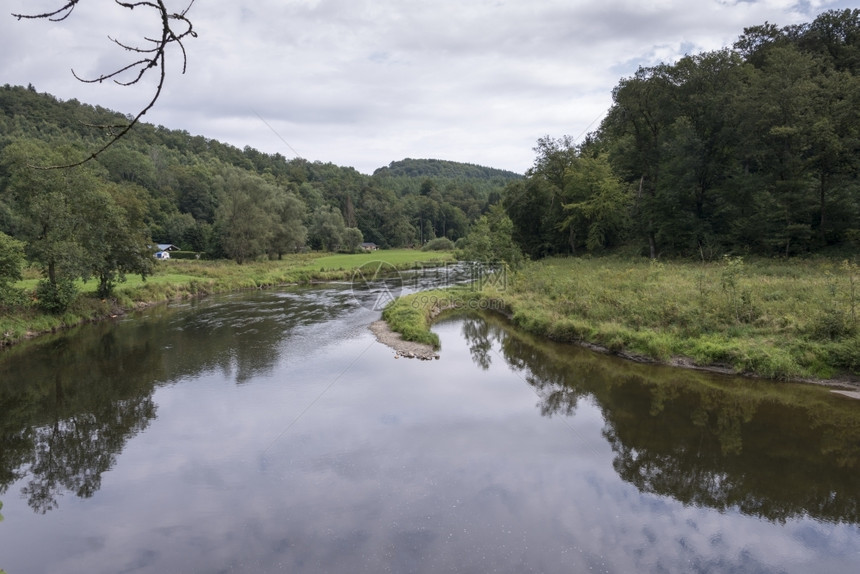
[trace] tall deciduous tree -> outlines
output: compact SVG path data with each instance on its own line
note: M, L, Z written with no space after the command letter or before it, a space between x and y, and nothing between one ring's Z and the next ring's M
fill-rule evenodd
M46 305L53 311L62 311L73 296L72 282L76 279L87 279L94 276L99 280L99 295L108 296L115 283L124 279L126 273L137 273L144 277L152 271L149 231L144 222L144 205L131 185L106 184L96 171L94 164L63 170L39 170L28 167L36 161L61 162L67 156L38 142L20 141L4 149L4 169L10 174L6 191L11 197L19 217L15 234L26 242L27 257L42 267L46 281L40 291Z
M631 201L629 186L621 181L613 172L605 155L579 157L567 171L565 187L565 197L572 201L563 206L568 215L562 226L570 229L570 235L584 241L586 248L591 251L609 246L620 240L629 224L629 213Z
M358 251L363 241L363 234L358 228L352 227L348 227L344 230L343 237L343 249L350 253Z
M125 282L127 274L135 274L145 278L154 271L154 260L151 246L152 240L144 220L145 216L144 203L141 198L142 190L135 186L114 184L101 187L89 199L88 212L93 215L85 236L85 248L89 255L89 270L98 281L97 294L102 297L109 297L118 282Z
M217 227L220 232L221 245L226 255L240 264L267 253L275 233L275 217L274 205L277 192L276 188L258 177L236 170L225 176L225 191L217 212Z
M565 177L570 167L576 160L578 151L571 137L567 136L557 139L547 136L538 140L534 150L537 154L533 167L527 173L527 178L522 181L516 181L508 185L504 202L504 208L513 225L512 236L524 253L531 257L536 258L562 253L568 253L573 250L575 238L564 227L565 215L564 211Z
M319 249L331 251L337 251L343 245L344 233L346 228L342 215L339 210L331 206L323 206L316 209L311 216L308 235L311 246L315 249Z
M86 253L83 245L78 241L79 233L87 223L87 214L83 208L85 199L99 183L91 168L68 170L35 170L28 166L43 161L62 162L66 156L37 141L19 141L4 149L4 168L10 175L6 190L19 216L14 235L26 241L28 258L41 265L49 282L54 286L64 277L74 279L85 275L87 271Z
M307 239L307 229L303 223L306 216L306 207L299 197L288 191L278 190L275 195L273 206L274 221L273 234L269 252L271 257L281 258L283 254L294 253L304 247Z
M633 77L622 80L613 92L614 105L605 119L602 127L616 143L613 160L620 175L626 180L636 185L636 206L638 229L647 241L649 256L654 259L658 254L658 237L666 214L661 210L661 180L666 140L677 113L677 93L674 89L674 80L670 66L660 65L650 68L640 68Z
M514 227L513 223L501 205L495 205L473 225L472 231L465 238L462 255L462 259L488 264L504 263L513 268L517 268L522 264L524 257L522 252L512 238Z

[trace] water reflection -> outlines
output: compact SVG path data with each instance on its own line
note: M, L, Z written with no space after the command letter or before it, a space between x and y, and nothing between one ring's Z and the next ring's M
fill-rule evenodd
M530 338L493 317L454 317L436 326L444 345L440 362L394 360L392 351L374 342L366 326L378 316L354 301L347 287L243 294L153 310L139 319L92 327L12 351L0 365L0 495L6 520L0 527L0 567L9 572L319 572L513 572L534 571L853 572L857 562L857 434L855 403L807 387L753 382L637 365Z
M611 360L571 346L550 344L512 329L500 317L466 317L461 328L475 363L484 370L492 361L495 342L504 358L541 397L539 406L542 416L571 416L582 398L589 397L600 407L606 424L603 433L615 454L613 467L622 479L636 486L640 492L669 496L683 503L720 510L739 509L742 513L778 522L803 516L839 523L860 524L860 410L858 404L805 385L793 385L718 376Z
M239 385L267 373L286 354L283 347L292 341L290 353L298 353L316 342L314 332L319 325L330 325L351 308L348 288L322 289L298 288L281 292L249 293L194 302L185 306L150 309L145 318L133 318L120 324L104 323L66 332L8 350L0 365L0 496L15 482L26 478L21 493L35 512L44 513L57 507L59 498L66 492L88 499L100 488L102 474L111 469L126 443L155 419L157 410L152 395L158 386L216 371Z
M151 352L152 345L145 341L129 345L122 344L110 329L97 332L83 341L75 341L62 337L45 344L38 356L27 355L0 365L0 451L0 495L15 481L27 477L22 493L35 511L42 513L57 507L57 497L68 491L84 499L92 496L100 487L102 473L110 468L128 440L146 427L155 416L156 409L151 397L153 376L161 370L158 354Z

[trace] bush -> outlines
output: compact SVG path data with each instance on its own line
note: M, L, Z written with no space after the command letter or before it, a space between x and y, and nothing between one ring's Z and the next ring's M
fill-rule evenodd
M453 250L455 245L449 238L445 237L441 237L429 241L422 247L422 251L448 251Z
M856 375L860 374L860 335L845 339L830 347L829 356L830 363L838 368L846 370L851 373Z
M47 279L43 279L38 284L36 290L37 304L39 308L48 313L56 314L60 314L64 312L74 300L77 293L77 290L72 280L68 279L60 279L56 283L52 283Z
M15 288L11 286L0 284L0 308L8 308L22 306L26 305L27 301L27 293L22 289Z
M853 335L855 331L855 324L853 319L850 314L840 309L830 308L826 308L818 313L818 315L812 320L811 329L814 336L819 339L826 340L836 340L842 337Z

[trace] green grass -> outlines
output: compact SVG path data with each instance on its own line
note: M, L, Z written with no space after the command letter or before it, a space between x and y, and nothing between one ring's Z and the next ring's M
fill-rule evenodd
M682 361L702 366L717 366L741 373L782 380L825 379L860 375L860 268L854 263L822 259L750 260L731 258L712 263L662 262L616 257L598 258L555 258L529 263L503 283L488 285L475 297L505 312L515 324L529 332L558 341L596 344L618 353L633 354L664 362ZM427 294L416 294L400 300L385 312L393 319L392 328L413 340L430 340L430 317L410 309ZM443 292L432 295L442 301L447 295Z
M0 346L12 344L25 338L118 314L155 303L221 292L273 287L278 285L307 283L351 279L357 268L370 262L381 261L399 269L425 265L437 265L454 260L452 253L399 249L356 254L338 254L310 253L285 256L282 261L258 261L239 265L231 261L177 260L159 261L155 273L144 281L138 276L128 276L126 282L119 284L110 300L102 300L95 296L97 284L94 280L76 282L79 292L78 297L63 315L44 314L34 305L0 309ZM28 268L24 280L16 284L17 288L26 290L31 298L39 278L36 272Z
M482 293L466 287L454 287L450 288L420 292L401 297L392 302L383 310L382 317L393 331L400 333L404 340L428 344L438 349L440 344L438 336L429 329L433 321L440 313L450 309L475 309L480 308L483 297Z
M378 261L383 261L397 268L410 267L417 263L434 263L449 262L454 260L452 252L421 252L409 249L397 249L354 254L340 254L317 257L302 268L307 270L320 269L330 270L353 269L367 263Z
M779 379L828 378L844 374L860 375L860 325L856 316L860 311L860 293L856 288L860 275L856 264L823 260L753 260L729 259L714 263L656 262L611 258L559 258L530 263L512 278L504 290L492 294L511 310L513 322L529 331L561 341L598 343L612 350L632 352L665 362L678 357L690 358L699 365L722 365L741 372Z

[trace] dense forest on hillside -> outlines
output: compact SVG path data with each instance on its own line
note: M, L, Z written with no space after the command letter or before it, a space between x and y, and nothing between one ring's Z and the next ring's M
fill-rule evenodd
M312 247L332 246L339 249L343 242L313 231L328 224L322 221L339 213L345 227L360 229L364 239L385 246L401 246L444 236L456 240L467 232L469 223L487 209L489 201L498 201L505 184L522 176L496 169L437 160L407 160L392 163L369 177L349 167L266 154L249 147L243 149L178 130L143 124L99 157L96 166L89 166L102 180L139 187L147 202L146 221L156 242L174 243L193 250L233 256L224 240L229 233L230 205L250 199L289 203L307 229L307 239ZM0 188L0 193L8 188L13 171L21 167L8 159L15 149L26 143L44 151L63 149L66 159L79 158L105 137L104 131L92 126L116 124L127 120L122 114L74 101L62 101L32 88L6 86L0 88ZM7 212L14 209L7 194L0 197ZM14 231L7 218L0 230Z
M71 100L63 101L35 89L5 85L0 90L0 232L5 246L25 245L27 260L41 267L54 292L60 288L60 278L97 277L106 293L124 273L147 274L151 269L150 245L169 242L188 250L242 262L264 256L274 258L308 248L335 251L353 251L364 241L383 247L420 246L439 236L455 241L466 235L471 224L501 198L506 184L523 176L509 172L456 162L411 159L392 163L369 176L347 167L266 154L249 147L241 148L166 127L141 124L95 159L78 168L58 170L33 169L39 166L63 165L81 159L106 140L105 130L93 126L116 125L129 120L120 113Z
M510 185L503 205L513 224L513 237L529 257L599 250L628 245L651 257L678 255L708 258L727 253L790 256L834 249L857 248L860 230L860 9L824 12L811 23L780 28L770 23L745 29L732 48L687 56L674 63L641 68L631 77L622 79L613 91L613 104L598 130L579 144L568 137L540 139L536 148L537 157L525 180Z

